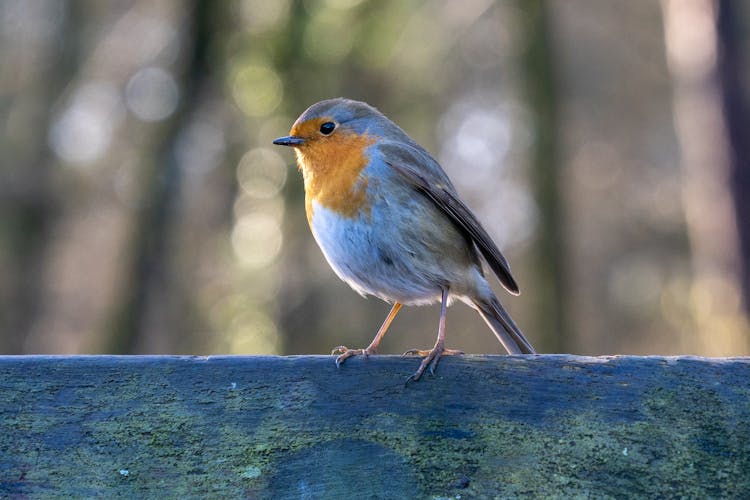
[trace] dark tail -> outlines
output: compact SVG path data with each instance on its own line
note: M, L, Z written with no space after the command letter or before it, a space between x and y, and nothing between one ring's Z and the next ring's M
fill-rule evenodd
M535 354L536 352L507 312L500 303L498 299L493 295L487 302L483 301L474 301L479 313L508 352L510 354Z

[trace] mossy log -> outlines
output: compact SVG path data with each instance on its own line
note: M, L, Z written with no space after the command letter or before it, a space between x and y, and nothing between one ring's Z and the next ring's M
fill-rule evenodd
M387 356L350 359L338 370L331 357L111 357L0 357L0 498L158 498L350 498L625 497L748 498L750 494L750 358L714 359L686 357L583 357L563 355L532 356L472 356L443 358L435 374L405 387L404 381L417 367L418 359Z

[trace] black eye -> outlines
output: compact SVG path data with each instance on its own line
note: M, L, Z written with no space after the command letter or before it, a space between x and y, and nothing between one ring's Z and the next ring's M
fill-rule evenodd
M333 132L335 128L335 124L332 122L324 122L320 127L320 132L324 135L329 135Z

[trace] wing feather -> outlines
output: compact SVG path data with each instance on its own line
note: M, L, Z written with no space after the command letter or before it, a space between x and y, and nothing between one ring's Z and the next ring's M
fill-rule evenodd
M399 161L385 161L388 165L400 174L426 196L456 224L460 229L466 233L475 244L504 287L511 293L517 296L520 292L518 286L512 275L508 262L472 211L461 201L447 177L437 163L428 154L424 153L432 162L430 171L439 169L438 182L430 182L414 165L414 159L408 150L395 156ZM387 158L394 158L390 153ZM395 149L399 146L389 146Z

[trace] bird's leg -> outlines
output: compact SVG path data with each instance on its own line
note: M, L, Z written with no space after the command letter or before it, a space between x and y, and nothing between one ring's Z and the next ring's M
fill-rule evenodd
M368 347L364 349L350 349L345 346L339 346L333 349L332 354L340 354L336 359L336 364L338 368L347 358L357 355L363 355L367 356L376 353L380 342L388 329L390 325L402 306L402 303L395 302L376 335Z
M448 288L442 288L441 313L439 323L437 340L433 348L429 351L411 350L404 354L415 353L424 353L425 358L422 361L417 371L407 379L406 383L418 380L429 365L430 373L434 374L434 370L437 365L439 360L442 355L449 355L464 354L460 351L444 349L445 333L445 323L447 310L448 292Z

